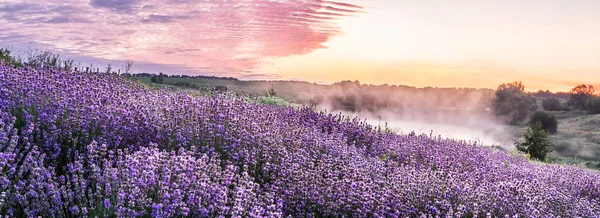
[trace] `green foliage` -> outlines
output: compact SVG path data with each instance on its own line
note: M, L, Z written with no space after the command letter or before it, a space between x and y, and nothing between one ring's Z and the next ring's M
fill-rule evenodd
M525 119L527 115L533 104L535 104L535 100L533 96L524 92L524 88L525 88L521 82L512 82L514 83L501 84L497 89L495 93L496 97L492 102L492 109L495 114L501 119L507 123L512 125L516 125Z
M7 65L11 63L12 61L11 51L6 49L0 49L0 64Z
M257 103L262 104L271 105L282 106L286 106L284 107L290 106L290 103L284 99L278 97L272 96L271 97L259 96L257 99Z
M151 82L153 83L164 84L164 74L162 72L158 75L153 75L151 78Z
M62 60L59 55L48 51L30 50L27 56L26 60L19 58L12 54L10 50L1 48L0 51L0 64L13 66L14 67L21 67L28 66L37 68L48 67L54 67L59 68L70 71L74 69L74 60L70 59Z
M19 59L12 55L10 50L1 48L0 51L0 64L5 65L11 65L17 67L23 67L24 65L22 61L22 60Z
M157 78L157 83L162 84L164 84L164 75L161 71L161 74L160 72Z
M271 97L273 97L277 95L277 94L274 89L275 88L270 88L268 91L266 96Z
M530 118L529 124L530 126L540 122L541 128L551 134L553 134L557 132L557 120L555 116L546 112L540 111L536 111Z
M542 106L544 110L549 111L557 111L565 109L562 106L559 99L554 97L548 97L550 98L545 98L542 102Z
M177 81L179 82L172 83L172 85L188 88L199 90L201 87L198 85L194 83L185 82Z
M553 146L552 142L548 138L548 133L542 129L542 125L538 122L539 123L535 123L528 128L524 136L525 141L523 142L515 141L515 145L519 151L527 153L530 158L536 160L542 161L546 161L546 157L551 151Z
M591 85L582 84L573 88L570 92L570 96L568 101L568 105L573 108L575 109L582 110L586 110L586 104L592 97L595 91L593 86Z
M589 114L600 114L600 97L594 96L590 98L586 104L586 107Z

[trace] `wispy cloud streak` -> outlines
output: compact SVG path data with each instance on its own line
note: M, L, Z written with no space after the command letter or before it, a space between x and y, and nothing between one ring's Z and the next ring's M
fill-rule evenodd
M267 58L306 54L320 48L324 48L323 44L341 32L336 23L338 19L360 13L363 9L360 5L339 1L307 0L206 0L202 1L182 0L105 0L65 1L59 0L37 1L32 0L20 1L7 0L0 3L0 22L7 25L0 26L0 45L21 45L32 43L47 45L50 49L103 59L142 61L168 65L178 65L228 74L239 74L260 67ZM25 42L23 37L12 36L27 36Z

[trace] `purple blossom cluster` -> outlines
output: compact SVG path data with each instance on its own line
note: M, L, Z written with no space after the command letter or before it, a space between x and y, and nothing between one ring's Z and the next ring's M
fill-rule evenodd
M522 157L461 141L418 135L397 135L372 127L360 119L314 111L309 108L298 109L249 103L245 100L230 96L195 97L187 93L149 88L116 75L64 71L52 68L37 69L0 66L0 215L35 217L140 217L380 217L600 217L600 173L576 167L533 163Z

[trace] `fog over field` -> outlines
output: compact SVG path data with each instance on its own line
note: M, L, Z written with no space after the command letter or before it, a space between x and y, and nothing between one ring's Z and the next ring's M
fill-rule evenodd
M335 113L340 113L352 117L357 116L375 127L379 126L383 128L387 127L393 131L402 134L409 134L413 131L417 134L422 134L475 142L479 144L502 146L506 148L514 148L512 137L506 125L501 122L491 113L489 104L494 97L493 92L487 89L453 88L435 88L429 87L423 88L362 85L356 82L345 81L335 84L320 96L317 107Z
M380 126L383 128L387 127L398 134L409 134L414 131L415 135L423 134L464 141L477 142L477 144L488 145L501 146L505 148L514 148L512 136L509 131L508 126L500 124L490 118L479 115L474 115L470 116L462 115L462 117L453 117L453 120L461 120L461 122L453 122L452 120L442 119L432 120L431 117L419 117L423 116L417 113L411 114L405 114L402 116L394 116L392 115L382 116L371 113L354 113L339 111L333 111L333 113L340 113L352 117L357 116L375 127Z

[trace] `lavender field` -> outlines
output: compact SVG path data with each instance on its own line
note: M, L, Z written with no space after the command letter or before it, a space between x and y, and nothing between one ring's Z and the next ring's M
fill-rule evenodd
M588 169L531 162L525 157L466 142L419 135L396 135L372 126L356 118L316 112L309 108L299 109L248 103L245 99L222 95L210 97L194 97L186 93L150 88L114 74L72 72L51 68L40 69L0 66L0 214L14 217L339 217L600 217L600 173Z

